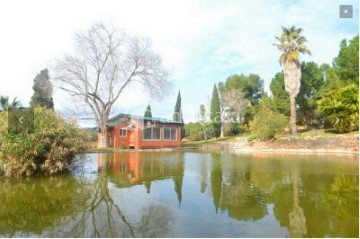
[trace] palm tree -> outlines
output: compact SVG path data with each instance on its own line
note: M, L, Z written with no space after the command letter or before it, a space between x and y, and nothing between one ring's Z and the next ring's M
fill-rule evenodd
M7 96L0 96L0 111L8 111L10 109L20 108L21 104L20 105L20 101L17 100L17 97L14 98L10 104L9 97Z
M289 93L290 101L290 107L291 113L290 120L291 134L297 134L296 125L296 118L295 99L300 90L301 72L301 66L299 60L299 53L306 53L311 54L311 53L304 43L307 41L305 37L301 36L302 29L294 26L288 28L282 27L283 32L280 37L275 37L279 42L278 44L274 44L282 53L279 59L280 64L282 65L284 70L284 74L285 90Z

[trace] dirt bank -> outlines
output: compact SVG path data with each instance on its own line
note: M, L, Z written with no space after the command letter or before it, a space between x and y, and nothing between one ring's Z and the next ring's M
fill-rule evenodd
M328 137L316 136L310 137L311 136L302 138L298 137L288 137L280 138L275 140L267 141L259 141L247 142L247 138L237 138L233 141L229 142L222 142L214 144L200 147L202 149L227 150L237 152L274 152L315 153L338 153L342 154L345 153L358 154L359 150L359 136L340 136Z

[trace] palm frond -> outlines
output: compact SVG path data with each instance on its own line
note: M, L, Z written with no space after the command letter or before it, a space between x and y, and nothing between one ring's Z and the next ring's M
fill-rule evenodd
M292 26L288 28L281 26L283 32L281 36L275 36L275 39L279 42L272 45L276 46L284 54L280 56L279 60L282 65L285 61L291 61L297 63L299 63L299 53L307 54L311 54L310 50L306 47L305 42L307 42L306 38L300 34L303 30L301 28L297 28L294 26Z

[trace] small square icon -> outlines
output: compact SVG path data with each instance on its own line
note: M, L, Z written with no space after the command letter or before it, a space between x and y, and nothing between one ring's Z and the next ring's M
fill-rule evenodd
M20 109L12 109L8 111L8 133L11 134L28 134L33 132L34 128L34 116L33 109L31 108L22 108Z
M339 17L342 18L352 18L353 16L353 6L351 5L340 5L339 8Z

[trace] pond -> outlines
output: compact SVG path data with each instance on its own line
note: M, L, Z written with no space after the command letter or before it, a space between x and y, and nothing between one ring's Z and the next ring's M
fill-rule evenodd
M78 166L71 174L47 178L42 177L20 180L2 180L0 187L0 237L359 237L359 176L358 157L350 155L304 155L254 154L245 155L192 152L174 152L139 152L104 154L87 154L85 160L77 160Z

